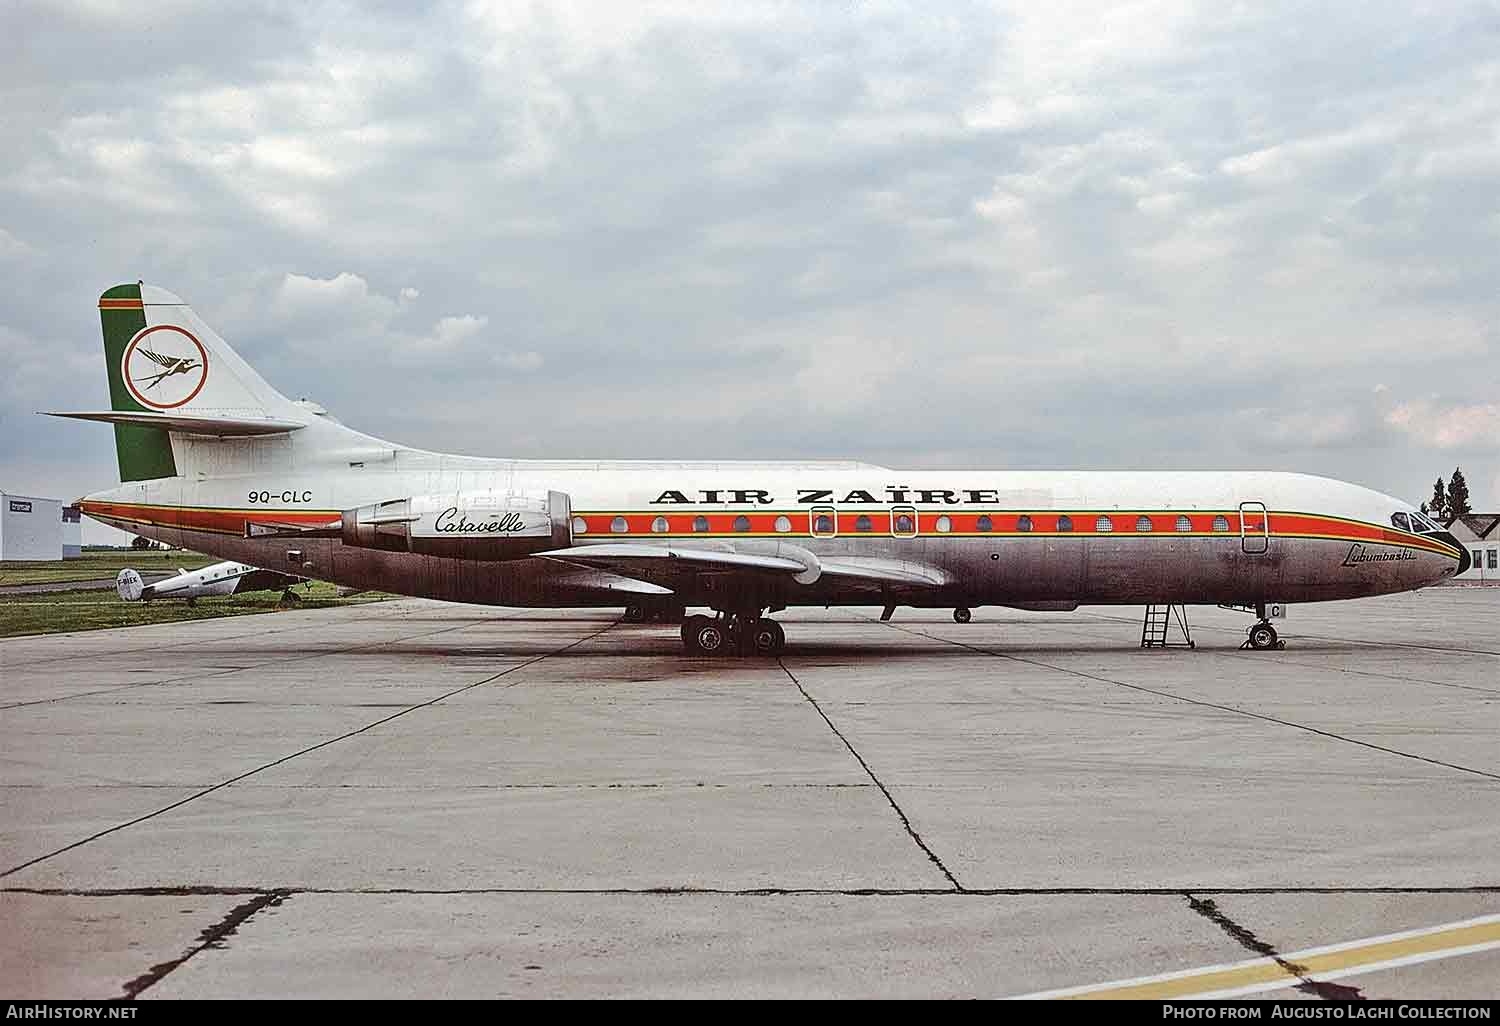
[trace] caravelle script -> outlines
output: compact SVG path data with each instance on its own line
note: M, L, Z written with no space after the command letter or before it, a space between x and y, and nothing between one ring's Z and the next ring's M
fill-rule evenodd
M516 533L523 531L526 526L521 514L513 511L500 514L497 518L479 522L470 521L454 506L444 510L435 518L435 530L440 533L487 534Z

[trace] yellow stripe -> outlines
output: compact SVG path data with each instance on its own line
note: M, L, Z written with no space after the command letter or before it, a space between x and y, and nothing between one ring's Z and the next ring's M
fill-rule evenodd
M1341 948L1335 951L1311 948L1307 954L1294 953L1282 956L1282 961L1298 970L1294 973L1280 963L1269 960L1229 968L1194 971L1169 979L1137 983L1107 984L1078 993L1065 995L1066 999L1163 1000L1242 989L1260 984L1285 982L1290 985L1302 979L1337 973L1342 975L1378 968L1381 964L1417 956L1443 957L1480 944L1500 944L1500 915L1481 921L1447 927L1437 927L1414 936L1395 937Z

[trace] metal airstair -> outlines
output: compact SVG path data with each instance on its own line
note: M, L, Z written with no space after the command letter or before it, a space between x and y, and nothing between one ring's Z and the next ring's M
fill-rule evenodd
M1141 648L1185 647L1192 649L1196 647L1191 635L1185 606L1175 605L1147 605L1145 612L1142 629ZM1174 622L1181 635L1181 641L1169 640Z

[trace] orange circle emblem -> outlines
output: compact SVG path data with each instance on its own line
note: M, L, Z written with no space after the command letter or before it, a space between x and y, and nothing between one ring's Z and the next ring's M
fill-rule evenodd
M197 396L207 381L208 359L206 349L196 337L183 328L172 325L160 325L145 328L134 336L125 348L121 364L122 378L132 397L143 406L163 410L181 407Z

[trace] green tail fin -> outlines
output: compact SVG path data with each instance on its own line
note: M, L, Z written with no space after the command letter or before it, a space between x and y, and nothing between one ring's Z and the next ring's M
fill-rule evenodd
M139 283L112 287L101 296L99 304L110 390L111 407L114 411L149 412L132 397L123 380L122 361L128 342L147 326ZM114 428L120 479L125 482L177 476L169 434L165 429L152 426L116 424Z

